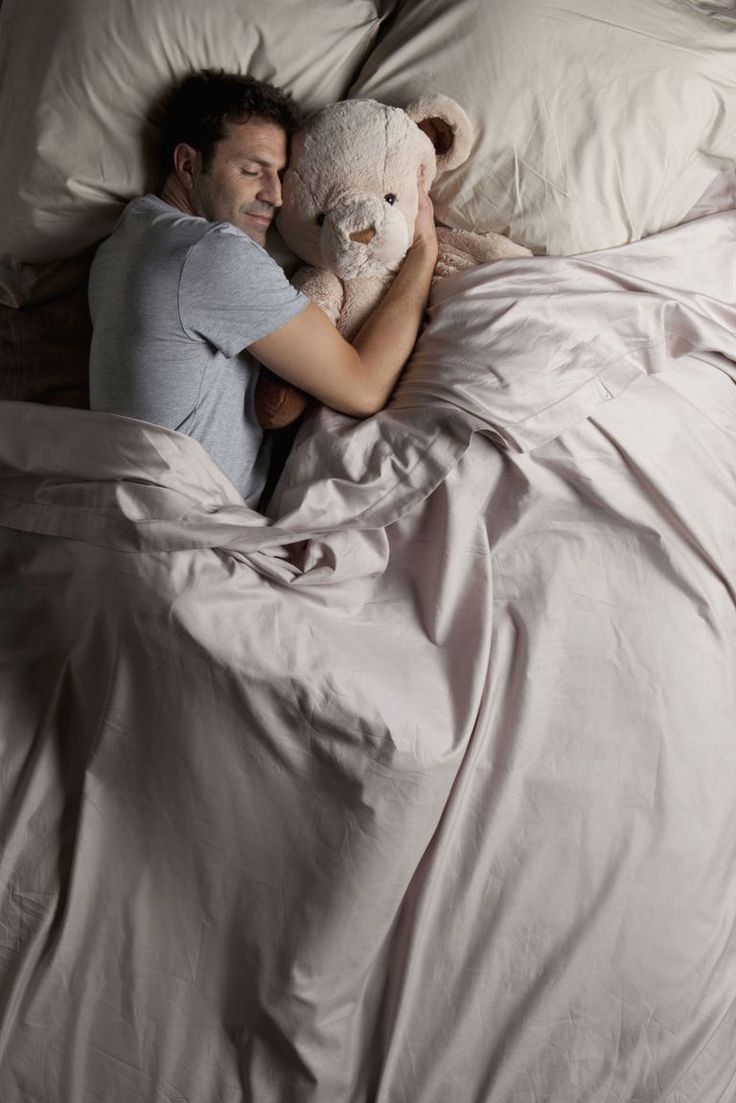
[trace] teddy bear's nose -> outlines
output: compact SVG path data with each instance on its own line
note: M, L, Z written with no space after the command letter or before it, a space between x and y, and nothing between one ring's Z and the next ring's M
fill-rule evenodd
M369 227L367 228L350 234L350 240L363 244L367 244L371 242L374 237L376 232L374 227Z

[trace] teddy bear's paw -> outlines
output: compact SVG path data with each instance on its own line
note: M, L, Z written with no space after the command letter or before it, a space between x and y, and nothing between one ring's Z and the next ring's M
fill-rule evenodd
M440 247L433 275L433 284L467 269L475 266L475 262L466 256L453 252L446 252Z
M490 249L494 251L496 255L492 259L498 259L533 256L533 252L528 248L515 242L503 235L490 232L487 234L479 236L489 239L488 245Z
M434 280L443 279L456 273L472 267L481 262L475 259L466 245L465 238L473 236L461 231L456 231L443 227L437 227L438 255L434 273Z
M312 300L327 316L336 325L342 310L344 298L344 288L342 282L332 273L326 270L309 267L304 267L297 270L291 281L294 286Z
M532 257L531 250L514 242L501 234L474 234L466 229L450 229L445 226L440 226L436 229L442 270L462 271L475 265L488 265L493 260L502 260L508 257Z

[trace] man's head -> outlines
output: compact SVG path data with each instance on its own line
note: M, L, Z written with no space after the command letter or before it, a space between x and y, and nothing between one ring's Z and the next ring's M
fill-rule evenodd
M276 208L281 205L281 175L286 166L290 136L299 125L298 109L289 95L271 85L248 77L216 71L204 70L185 79L170 99L164 124L163 154L167 174L173 173L191 212L209 220L231 222L262 245Z

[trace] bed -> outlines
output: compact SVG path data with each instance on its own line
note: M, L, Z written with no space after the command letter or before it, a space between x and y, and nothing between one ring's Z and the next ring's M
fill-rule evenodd
M736 471L736 22L728 5L662 0L335 1L219 2L4 2L0 11L0 138L6 401L0 402L0 1015L0 1100L15 1103L729 1103L736 1099ZM350 94L402 104L431 88L455 96L477 127L474 156L435 192L437 217L456 228L507 232L536 255L463 271L435 288L424 333L387 409L362 423L323 409L301 427L265 513L252 511L197 442L157 426L85 410L78 365L88 331L80 302L88 257L127 199L149 186L156 99L173 77L202 64L241 69L286 84L309 108ZM19 363L30 340L39 373ZM43 324L50 311L76 343Z

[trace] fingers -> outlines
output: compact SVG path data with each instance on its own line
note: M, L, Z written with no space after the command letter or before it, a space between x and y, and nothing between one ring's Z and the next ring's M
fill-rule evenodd
M418 189L418 207L420 211L432 210L432 205L425 177L425 172L424 165L420 165L417 173Z
M420 196L428 196L429 192L429 188L426 180L425 165L421 164L417 171L417 179Z

